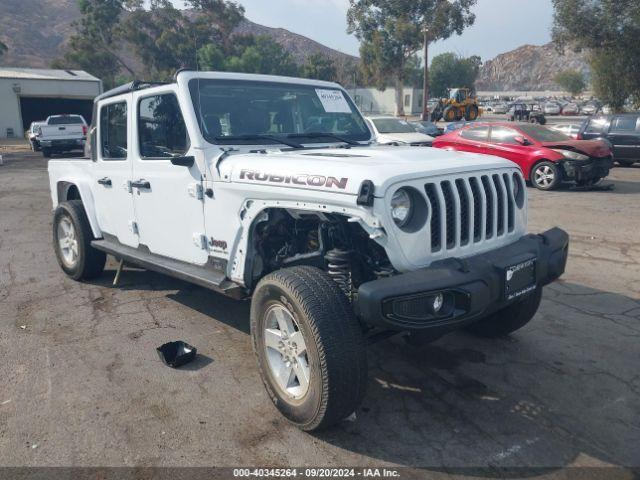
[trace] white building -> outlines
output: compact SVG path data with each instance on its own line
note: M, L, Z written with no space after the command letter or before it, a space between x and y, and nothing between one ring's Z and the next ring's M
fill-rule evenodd
M360 110L365 114L394 114L396 110L396 93L394 87L389 87L383 91L373 88L354 88L347 90ZM422 89L410 88L405 88L403 92L403 99L405 115L418 115L422 113Z
M75 70L58 70L0 67L0 138L15 137L22 137L25 131L33 121L44 120L48 115L68 113L81 114L90 123L94 97L102 93L102 81L83 71Z

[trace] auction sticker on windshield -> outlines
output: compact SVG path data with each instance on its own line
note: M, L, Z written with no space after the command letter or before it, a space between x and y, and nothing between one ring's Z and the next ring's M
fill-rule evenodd
M321 89L316 89L316 92L324 108L326 113L351 113L351 109L341 90Z

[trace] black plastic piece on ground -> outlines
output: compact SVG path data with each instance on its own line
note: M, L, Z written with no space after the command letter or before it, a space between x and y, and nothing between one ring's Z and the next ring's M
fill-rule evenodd
M175 341L166 343L157 348L158 355L166 365L173 368L177 368L190 362L194 359L197 353L197 349L183 341Z

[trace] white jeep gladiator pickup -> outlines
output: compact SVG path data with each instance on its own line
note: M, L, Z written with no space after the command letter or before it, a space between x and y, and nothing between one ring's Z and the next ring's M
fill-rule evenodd
M61 268L74 280L88 279L102 274L107 253L129 264L167 274L239 299L251 297L250 326L258 367L269 396L283 415L301 429L312 430L330 425L352 414L364 395L367 382L366 343L398 331L426 341L461 327L481 336L503 336L524 326L537 312L543 287L564 273L568 249L568 235L558 228L536 235L526 233L527 195L522 173L514 163L494 157L424 148L371 145L372 133L347 93L336 83L262 75L180 71L171 84L128 84L98 96L89 138L91 159L51 160L48 167L53 205L53 244Z
M75 150L84 150L86 137L88 128L85 119L80 115L65 115L53 115L48 117L45 122L41 123L36 130L36 138L45 158L50 158L53 153L60 153L69 152Z

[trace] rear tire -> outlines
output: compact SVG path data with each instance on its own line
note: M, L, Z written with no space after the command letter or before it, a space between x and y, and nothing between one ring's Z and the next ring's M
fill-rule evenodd
M87 280L97 277L102 274L106 261L106 254L92 247L91 242L94 238L81 200L70 200L59 204L54 213L53 224L53 243L56 256L61 268L67 275L75 280Z
M633 166L636 162L632 160L621 160L617 159L619 160L615 160L620 166L625 167L629 167Z
M353 413L360 403L366 390L367 372L367 360L362 332L348 300L335 282L323 271L314 267L300 266L276 271L263 278L254 292L251 308L251 330L253 346L262 380L269 396L282 415L299 428L309 431L331 426Z
M548 161L541 161L535 165L532 169L530 176L531 183L540 190L547 191L556 189L561 183L561 171L555 163Z
M457 112L455 108L450 106L450 107L445 108L443 115L444 120L448 122L453 122L458 120L458 116Z
M540 287L526 298L504 308L475 323L468 326L466 330L475 335L491 338L505 336L525 326L535 315L540 305L542 294L542 288Z

